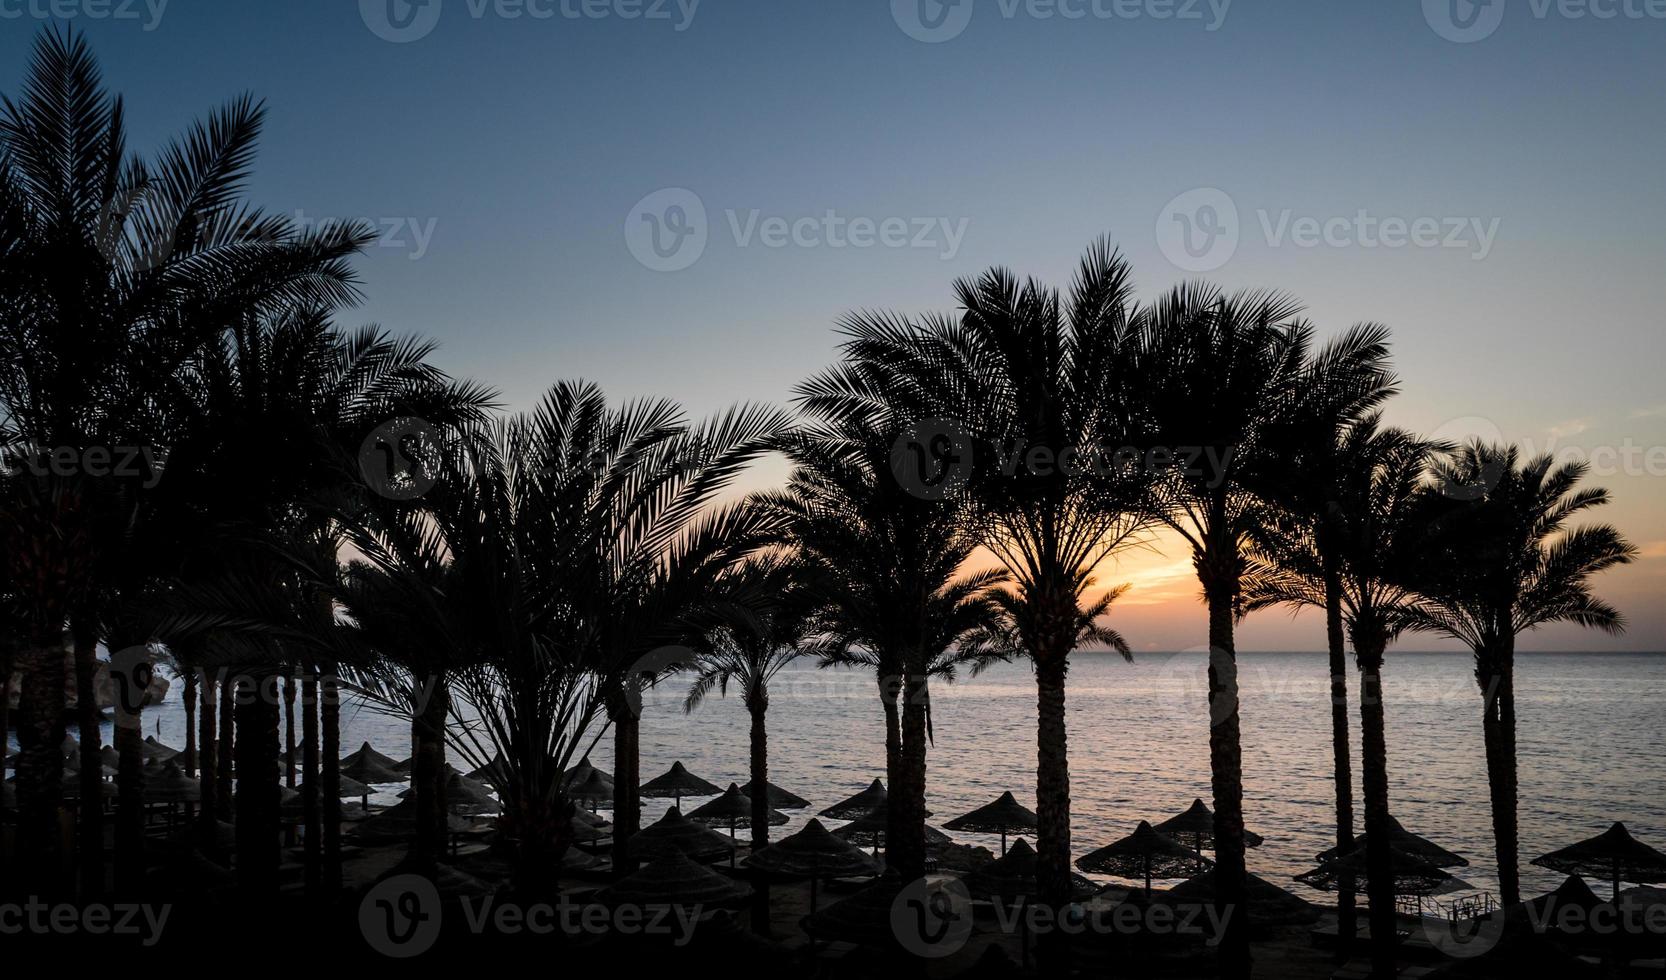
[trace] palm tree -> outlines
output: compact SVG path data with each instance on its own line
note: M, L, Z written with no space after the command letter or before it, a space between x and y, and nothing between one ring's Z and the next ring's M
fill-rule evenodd
M1132 286L1127 263L1103 240L1084 256L1068 301L1035 280L1022 284L1003 268L955 284L959 316L925 318L916 323L890 314L858 314L845 319L847 367L812 384L805 404L832 417L847 417L878 403L893 406L893 413L917 426L915 440L925 440L934 417L956 429L947 441L963 441L972 459L966 489L978 537L1009 572L1023 612L1014 609L1025 653L1035 666L1038 690L1038 883L1043 903L1062 908L1070 894L1069 780L1065 723L1065 682L1070 654L1085 637L1083 616L1106 608L1084 596L1095 570L1107 557L1133 540L1146 521L1139 508L1142 475L1120 467L1092 465L1095 452L1120 442L1109 384L1131 324Z
M684 701L684 711L691 714L714 689L725 696L731 685L737 689L750 718L750 784L753 788L750 826L753 850L768 846L770 805L764 788L768 785L768 742L766 722L770 682L783 668L804 656L815 626L815 609L796 569L785 559L760 557L747 560L735 569L734 576L761 579L754 587L770 597L759 608L734 610L698 641L695 661L689 666L695 675Z
M1272 471L1264 494L1278 507L1274 512L1278 543L1270 559L1289 572L1293 559L1316 559L1315 584L1321 594L1329 663L1337 847L1347 850L1353 845L1354 830L1352 774L1348 715L1347 646L1344 620L1342 522L1347 517L1339 498L1338 482L1347 474L1343 467L1356 463L1341 454L1355 434L1353 426L1396 391L1396 380L1385 367L1375 373L1345 369L1369 350L1368 362L1382 363L1388 337L1387 328L1371 324L1356 327L1329 343L1314 357L1298 390L1304 402L1268 441L1288 447L1288 465ZM1353 935L1355 921L1353 887L1344 881L1339 894L1340 935ZM1337 949L1339 959L1348 955L1346 942Z
M1224 975L1247 976L1250 963L1246 928L1242 765L1234 625L1251 548L1277 516L1274 503L1294 446L1288 436L1308 400L1303 388L1316 382L1309 359L1312 329L1295 320L1299 307L1280 293L1250 291L1227 295L1204 283L1179 287L1143 314L1124 355L1116 363L1128 427L1158 473L1153 513L1189 546L1209 613L1210 756L1215 807L1218 905L1236 910L1219 947ZM1337 391L1378 383L1386 351L1376 336L1359 332L1341 356L1320 360L1338 374L1324 384Z
M927 744L931 734L929 681L935 677L951 681L961 667L979 668L991 659L999 612L988 593L1006 577L996 570L959 574L978 543L965 524L966 508L951 501L925 500L907 491L892 473L892 447L907 428L883 405L863 415L828 416L781 441L781 448L796 466L785 490L761 495L761 504L780 518L783 537L803 567L806 590L819 605L822 635L815 647L822 664L872 669L877 680L886 729L887 778L892 790L886 839L889 862L909 880L924 874L926 859L924 833Z
M1340 432L1331 456L1333 477L1323 546L1316 535L1304 534L1288 540L1278 551L1276 567L1259 569L1245 585L1245 610L1278 604L1327 608L1336 595L1361 675L1362 762L1373 961L1379 976L1393 976L1397 942L1389 822L1390 811L1382 673L1385 650L1418 616L1419 597L1404 585L1424 532L1420 495L1431 457L1439 448L1398 429L1382 429L1379 416L1371 413Z
M1517 635L1552 623L1568 622L1617 634L1626 628L1623 615L1593 594L1590 579L1604 570L1633 561L1638 551L1610 525L1568 526L1573 517L1609 501L1606 489L1577 487L1589 470L1583 460L1558 464L1547 454L1523 461L1515 446L1467 445L1435 468L1435 486L1422 496L1429 527L1423 560L1418 562L1409 581L1426 599L1410 627L1451 637L1469 646L1475 658L1475 676L1484 702L1482 719L1501 898L1506 906L1520 901L1517 811L1518 801L1514 655Z
M153 166L128 156L122 102L106 93L86 42L74 34L46 31L39 37L20 99L0 107L0 301L8 328L0 339L0 415L6 447L107 454L111 447L166 445L167 389L184 358L227 323L274 303L301 301L331 303L352 297L352 280L343 260L370 238L368 228L347 225L300 233L287 219L264 215L239 201L261 124L262 108L250 98L238 99L162 151ZM36 543L14 560L31 625L30 652L19 658L29 699L26 763L20 774L23 850L49 863L56 839L46 822L56 808L61 760L40 740L60 741L63 701L61 641L67 617L92 618L108 590L95 570L124 567L122 539L98 531L132 526L138 505L130 493L104 493L88 466L78 473L39 479L33 487L12 486L7 509ZM90 680L91 642L80 642L80 679ZM84 849L83 860L96 865L102 858L102 845ZM96 730L82 747L97 757Z

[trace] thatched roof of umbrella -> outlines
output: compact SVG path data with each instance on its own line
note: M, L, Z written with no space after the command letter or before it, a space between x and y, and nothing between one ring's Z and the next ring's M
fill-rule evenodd
M690 812L689 819L712 826L747 828L751 826L753 801L742 792L736 783L732 783L723 794ZM790 821L786 815L772 809L768 813L768 825L777 827Z
M878 874L883 870L879 861L860 848L826 830L818 820L812 819L804 828L761 850L754 852L747 861L748 866L770 873L790 877L820 878L855 877Z
M1153 829L1191 846L1196 850L1214 849L1214 816L1209 807L1198 797L1184 812L1154 825ZM1252 848L1261 846L1264 840L1261 836L1246 829L1244 833L1245 845Z
M876 847L885 845L885 835L888 829L888 803L883 803L852 822L833 831L834 835L853 844ZM952 839L939 830L928 825L924 827L926 847L936 847L952 844Z
M781 810L793 810L806 808L811 805L808 801L772 783L765 781L768 806ZM741 791L749 797L753 796L753 782L750 780L741 786Z
M1623 824L1617 821L1606 832L1532 860L1533 865L1612 882L1614 896L1618 896L1621 880L1641 884L1666 882L1666 855L1632 837Z
M1418 857L1438 867L1447 868L1469 866L1468 860L1418 835L1405 830L1391 815L1388 819L1391 846ZM1334 847L1317 855L1316 860L1321 863L1332 860L1344 853L1342 848ZM1346 850L1365 849L1368 834L1361 834L1356 838L1353 847Z
M887 875L846 898L801 919L801 927L814 938L880 948L893 948L898 942L892 916L893 907L905 884L894 874Z
M339 771L343 774L366 784L381 784L403 782L408 778L396 769L396 761L376 750L366 741L360 749L342 758Z
M353 832L357 837L367 840L386 840L407 838L415 832L418 815L415 799L407 799L388 809L372 815L355 826ZM447 813L446 820L448 833L462 833L475 829L473 823L455 814Z
M602 779L611 783L611 775L592 765L588 755L585 755L577 765L562 775L562 783L564 787L568 787L580 784L590 778L592 774L599 774Z
M675 853L683 853L697 859L707 859L728 855L734 850L735 844L726 836L686 818L676 807L671 807L660 820L638 832L629 842L629 853L633 859L650 861Z
M1034 812L1021 805L1010 791L1004 793L994 801L945 823L943 828L953 831L999 834L1016 833L1037 828L1038 818Z
M173 748L162 743L153 735L145 737L142 747L144 758L149 761L165 762L183 754L181 750Z
M1394 895L1399 896L1427 896L1471 887L1467 883L1417 856L1391 847L1391 871L1394 877ZM1334 890L1344 881L1353 881L1357 890L1364 891L1368 888L1368 863L1364 849L1357 849L1293 878L1321 890Z
M683 796L714 796L721 793L722 789L688 772L679 760L674 763L667 772L641 786L639 796L643 798L679 798Z
M148 803L195 803L201 800L201 788L198 780L186 776L177 763L169 761L162 764L160 774L148 774L143 786L142 799Z
M580 783L569 786L566 790L567 797L576 801L590 804L605 803L614 799L615 789L614 784L599 770L592 769L587 777Z
M485 783L493 783L496 776L496 782L507 782L508 778L509 767L500 750L490 761L467 774L469 779Z
M986 897L1007 899L1028 898L1038 895L1037 872L1038 856L1026 839L1018 838L1003 856L969 873L962 880L973 897ZM1072 873L1073 890L1078 898L1089 898L1097 891L1092 881Z
M1187 877L1213 866L1213 862L1173 838L1158 832L1147 821L1141 821L1133 834L1083 856L1075 862L1080 871L1145 881L1148 893L1152 878L1165 879Z
M489 788L448 765L445 792L446 805L452 812L467 815L479 815L499 812L500 808L498 801L490 794ZM409 799L415 796L415 788L409 788L398 793L399 799Z
M887 799L887 792L882 781L876 778L867 788L836 804L821 811L817 816L843 820L855 820L865 815L875 808L884 804Z
M589 813L579 807L575 812L575 817L570 821L573 843L586 843L604 839L610 836L610 831L602 826L595 822L587 822L586 818L590 817Z
M1295 894L1252 873L1246 872L1245 889L1254 924L1259 927L1310 924L1322 917L1323 909ZM1174 907L1211 906L1216 897L1214 868L1192 877L1155 897L1153 901Z
M100 754L101 764L106 768L114 770L119 770L120 757L118 751L113 746L107 745L102 748Z
M599 904L611 906L661 907L666 906L720 906L734 903L750 896L752 889L748 886L710 870L678 850L658 857L642 868L598 892L594 900Z
M1605 903L1591 889L1584 879L1576 875L1569 875L1555 890L1505 909L1506 918L1513 920L1523 920L1529 924L1548 923L1554 926L1563 910L1570 908L1575 908L1587 913Z

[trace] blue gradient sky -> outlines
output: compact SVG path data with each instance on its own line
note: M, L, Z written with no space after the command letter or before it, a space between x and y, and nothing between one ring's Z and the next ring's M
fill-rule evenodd
M1199 20L1151 19L1157 0L1134 18L1040 16L1011 0L975 0L967 29L945 43L925 44L904 33L887 0L704 0L681 32L671 20L511 16L481 0L442 0L431 33L409 44L385 41L353 0L170 0L159 20L77 17L127 101L136 150L147 150L211 106L248 89L267 99L271 112L252 197L275 211L400 223L395 238L360 261L368 301L344 318L440 338L443 367L499 385L511 407L526 406L556 377L591 377L616 395L666 394L702 414L739 399L784 401L795 381L832 359L835 317L851 308L943 309L951 279L999 263L1062 282L1085 243L1106 232L1124 246L1148 295L1188 276L1160 249L1157 230L1169 201L1196 188L1220 188L1239 210L1239 248L1208 276L1228 286L1273 285L1301 295L1322 332L1371 319L1391 324L1406 391L1390 412L1395 422L1452 437L1473 431L1555 449L1631 448L1631 460L1600 477L1617 495L1608 513L1649 556L1602 582L1634 622L1619 641L1553 629L1525 644L1539 648L1666 649L1666 394L1660 382L1664 197L1658 189L1666 134L1666 20L1620 17L1536 15L1532 0L1508 0L1497 32L1473 44L1444 40L1417 0L1235 1L1214 31L1207 2ZM740 245L728 225L747 216L942 219L965 229L959 250ZM1203 643L1203 623L1182 556L1136 555L1104 577L1136 584L1117 620L1139 647L1173 649ZM1384 248L1268 241L1261 226L1294 217L1478 219L1497 233L1484 260L1471 248ZM626 219L643 196L668 186L691 189L708 211L709 245L692 267L672 273L650 271L626 249ZM0 0L0 87L14 92L39 20L24 0ZM1245 648L1313 648L1313 624L1265 612L1245 626Z

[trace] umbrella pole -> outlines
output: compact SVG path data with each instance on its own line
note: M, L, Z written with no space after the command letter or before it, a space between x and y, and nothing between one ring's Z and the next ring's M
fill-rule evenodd
M1147 854L1144 859L1144 875L1145 897L1149 902L1151 894L1151 858Z
M1618 896L1620 888L1620 867L1618 859L1616 858L1613 865L1612 886L1612 901L1617 904Z

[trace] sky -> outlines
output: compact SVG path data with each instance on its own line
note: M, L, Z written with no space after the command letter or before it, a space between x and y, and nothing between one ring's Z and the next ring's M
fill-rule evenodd
M957 0L45 0L0 0L0 91L15 92L35 34L54 22L85 32L126 105L133 149L149 153L213 107L251 91L270 109L250 198L300 221L369 220L382 234L358 264L365 300L341 319L438 339L442 368L498 387L507 408L527 408L557 379L586 377L617 397L668 396L703 416L740 401L786 404L796 383L836 358L836 318L850 310L947 311L953 280L999 265L1064 286L1085 245L1106 234L1129 256L1144 298L1189 278L1291 291L1324 336L1365 320L1390 325L1402 384L1389 421L1448 439L1479 435L1586 458L1615 500L1602 514L1642 548L1641 560L1598 581L1632 623L1623 638L1558 627L1523 638L1523 649L1666 651L1666 387L1660 383L1666 206L1658 181L1666 140L1666 0ZM1206 627L1187 556L1161 539L1101 570L1102 582L1132 584L1112 618L1139 651L1201 647ZM1317 620L1268 611L1240 629L1241 649L1316 650L1324 641ZM774 463L749 477L764 486L785 476Z

